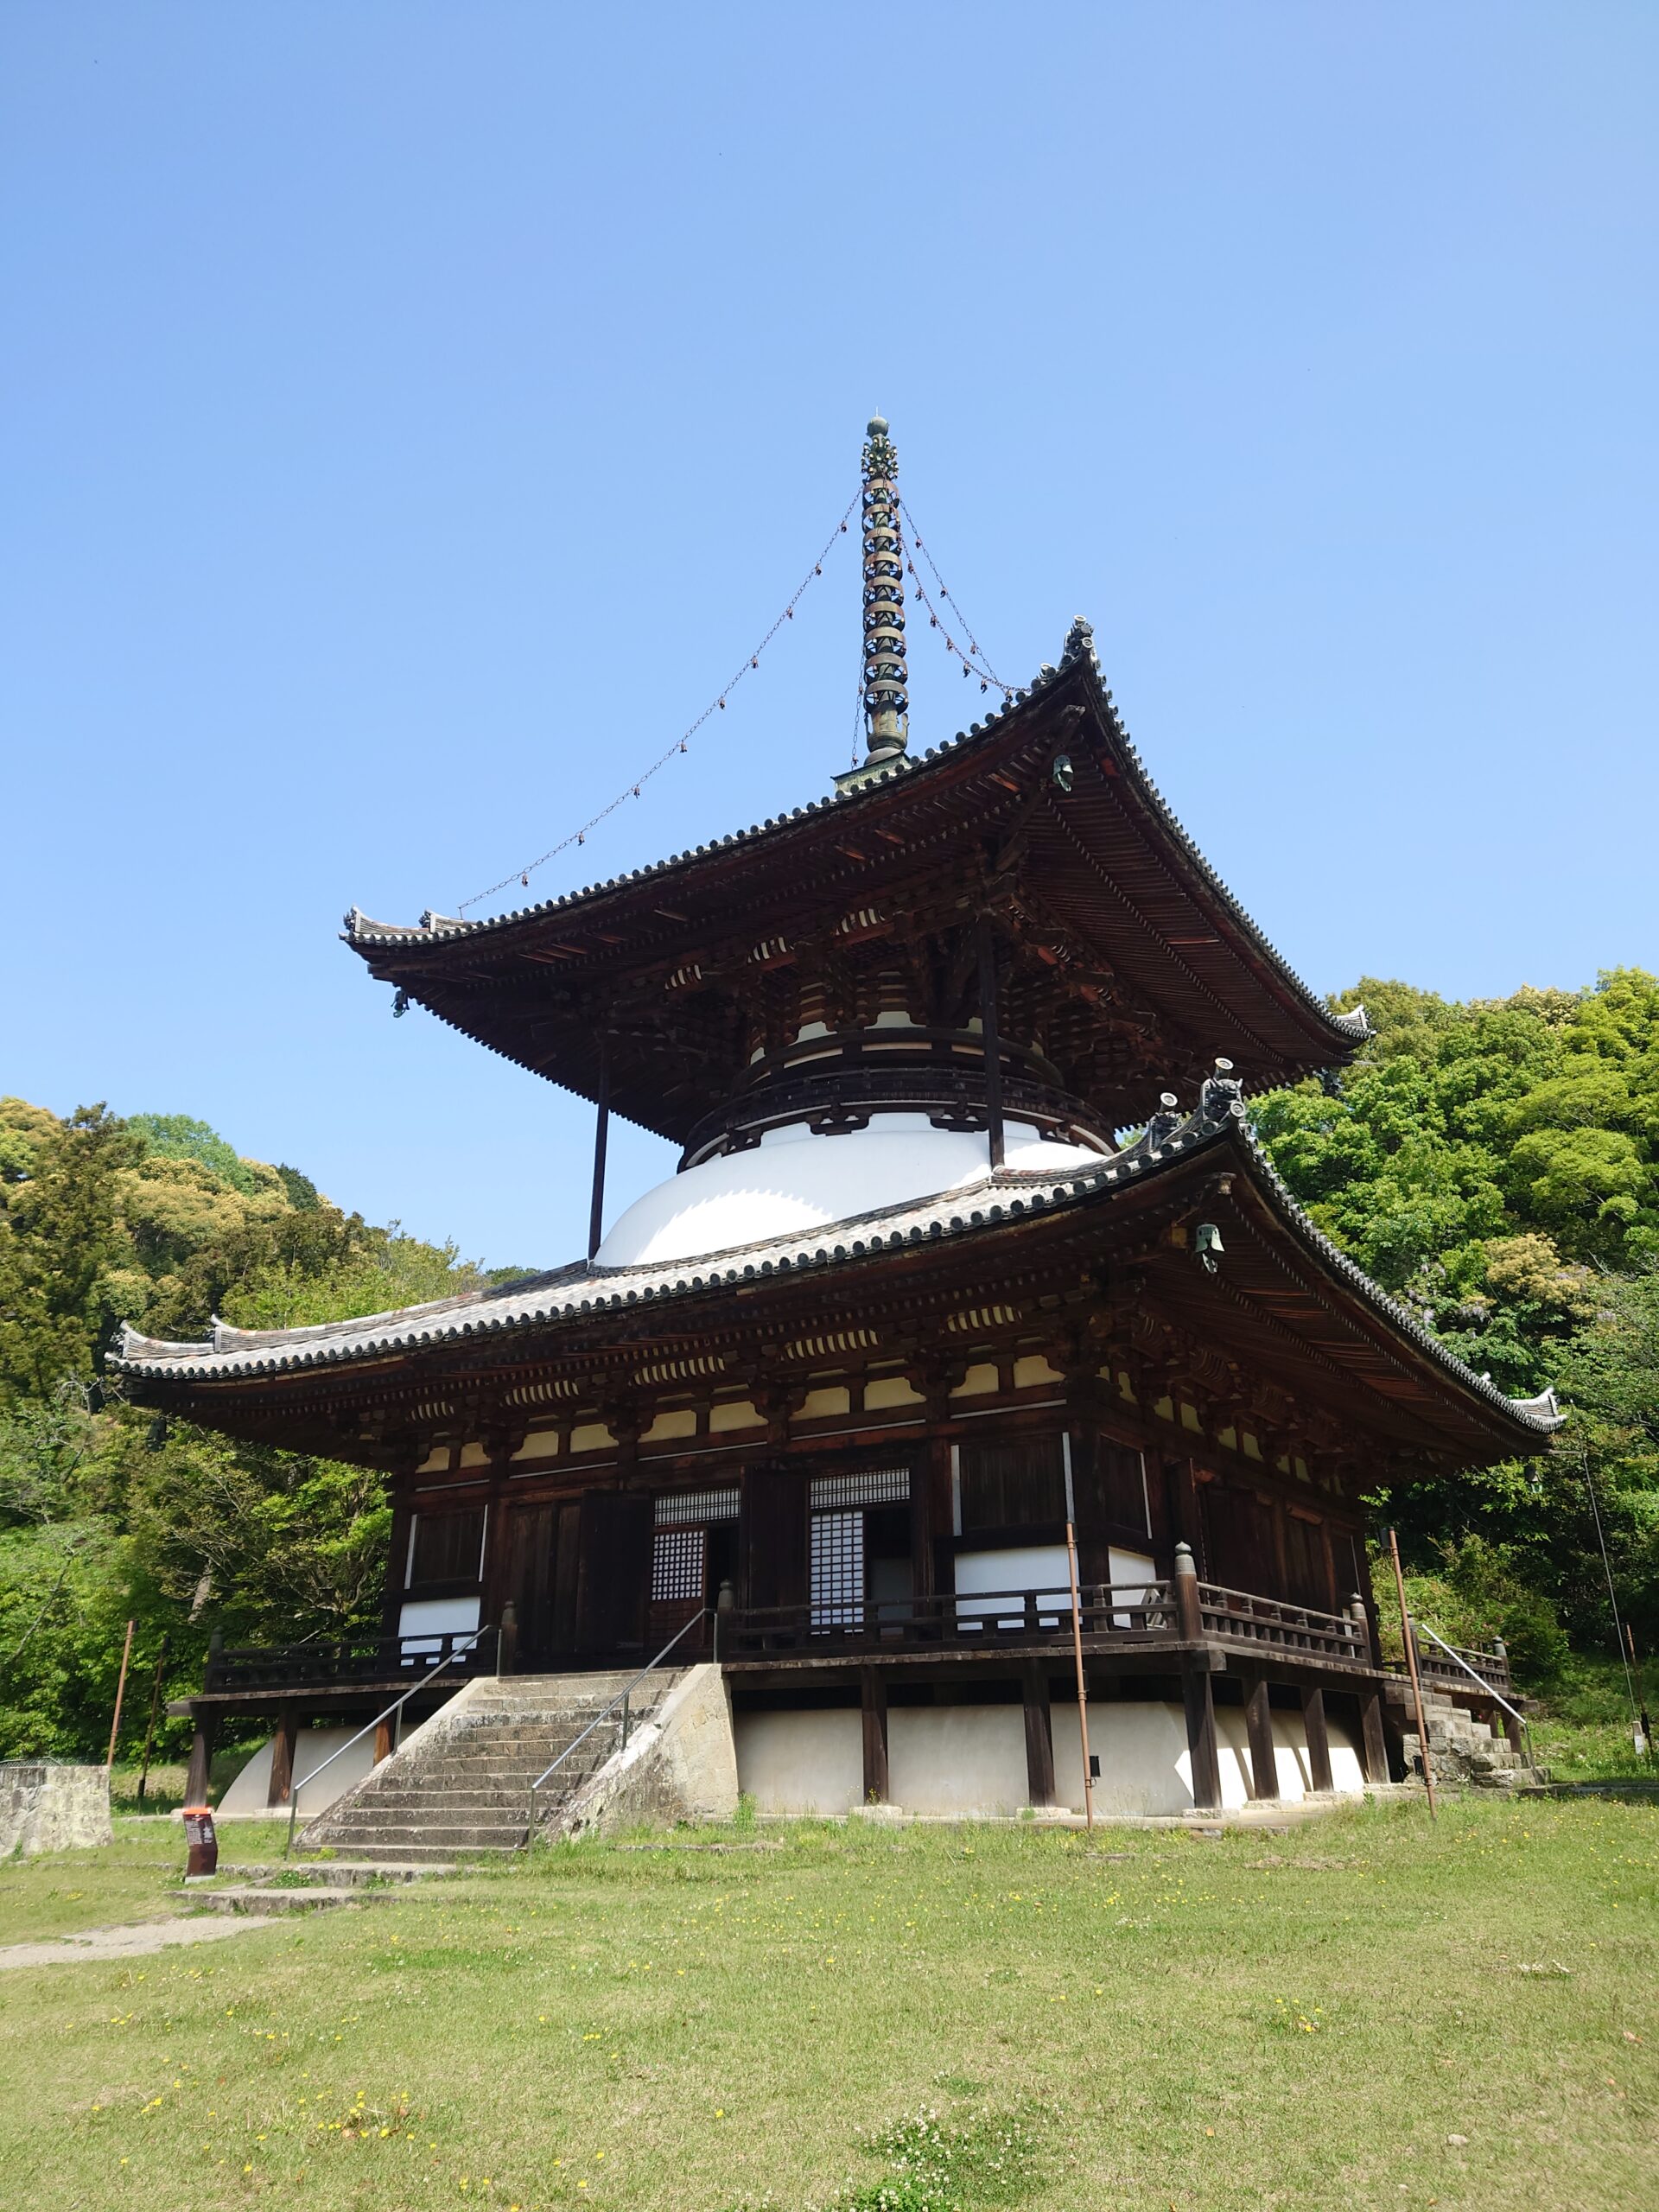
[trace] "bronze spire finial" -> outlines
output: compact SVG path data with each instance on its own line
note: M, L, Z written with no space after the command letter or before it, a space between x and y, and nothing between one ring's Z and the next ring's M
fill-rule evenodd
M904 752L907 740L907 677L904 632L903 549L900 536L896 454L887 421L878 415L870 420L861 456L863 559L864 707L869 760Z

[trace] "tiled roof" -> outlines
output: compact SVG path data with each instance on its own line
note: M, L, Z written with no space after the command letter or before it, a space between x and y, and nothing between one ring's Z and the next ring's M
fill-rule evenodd
M696 1260L610 1269L580 1262L546 1274L395 1312L285 1332L243 1332L215 1320L212 1337L198 1344L149 1339L124 1325L109 1363L115 1371L143 1378L208 1382L279 1376L534 1328L769 1277L830 1268L880 1252L975 1233L1007 1222L1071 1206L1158 1174L1203 1149L1230 1144L1242 1153L1246 1170L1294 1236L1445 1374L1446 1379L1542 1438L1561 1425L1553 1391L1532 1400L1512 1400L1468 1367L1319 1230L1289 1192L1248 1128L1235 1085L1209 1083L1197 1113L1084 1173L1058 1178L1001 1171L976 1185Z
M1202 855L1151 779L1103 680L1089 623L1078 617L1067 636L1060 668L1046 664L1030 687L1018 690L985 721L917 755L900 754L853 789L832 791L787 813L652 864L520 909L474 922L429 912L419 925L397 925L372 921L353 906L345 918L344 936L355 948L397 947L484 937L524 923L555 916L574 917L585 904L632 885L653 881L719 852L761 844L789 826L816 816L857 809L886 787L926 772L929 764L986 742L1022 709L1058 682L1067 667L1085 664L1130 772L1129 780L1157 822L1186 856L1201 881L1215 896L1243 934L1268 959L1317 1018L1351 1042L1359 1043L1371 1033L1363 1008L1334 1014L1274 948Z

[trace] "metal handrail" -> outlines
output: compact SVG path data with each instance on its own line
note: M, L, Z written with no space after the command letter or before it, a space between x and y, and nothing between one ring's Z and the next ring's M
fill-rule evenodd
M1516 1721L1525 1739L1529 1766L1536 1766L1529 1726L1525 1717L1468 1663L1459 1652L1420 1620L1408 1616L1408 1624L1410 1633L1425 1635L1441 1649L1489 1695Z
M499 1632L493 1624L482 1624L461 1643L447 1651L421 1679L304 1777L304 1783L309 1783L339 1757L398 1711L408 1700L425 1688L440 1672L474 1646L486 1634ZM291 1854L302 1782L290 1782L290 1813L283 1851L285 1859Z
M718 1611L706 1606L691 1614L677 1632L594 1719L570 1742L530 1785L526 1848L534 1838L536 1817L536 1795L554 1772L620 1705L622 1708L621 1743L618 1749L626 1749L629 1733L628 1703L633 1691L690 1630L712 1612L715 1620L716 1660L718 1656Z

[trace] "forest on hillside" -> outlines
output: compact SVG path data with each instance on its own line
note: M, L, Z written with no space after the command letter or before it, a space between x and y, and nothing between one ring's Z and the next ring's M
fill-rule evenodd
M194 1687L213 1628L232 1643L278 1643L374 1627L391 1515L380 1477L352 1465L240 1445L128 1405L102 1375L102 1354L122 1320L157 1336L200 1336L213 1313L240 1326L281 1327L380 1311L512 1276L341 1210L297 1169L247 1160L207 1125L178 1114L118 1117L94 1105L65 1117L11 1097L0 1100L0 1755L103 1756L126 1621L136 1619L135 1665L143 1680L161 1662L169 1695ZM1594 1515L1601 1515L1621 1603L1643 1646L1659 1637L1659 977L1620 969L1583 991L1523 989L1504 1000L1456 1004L1399 983L1366 979L1332 1004L1365 1003L1377 1035L1350 1069L1251 1101L1254 1126L1283 1179L1323 1229L1464 1358L1515 1395L1554 1385L1570 1419L1554 1447L1535 1458L1396 1495L1392 1503L1425 1613L1460 1641L1503 1633L1524 1680L1547 1689L1574 1647L1612 1650L1612 1623ZM142 1736L143 1698L128 1708Z

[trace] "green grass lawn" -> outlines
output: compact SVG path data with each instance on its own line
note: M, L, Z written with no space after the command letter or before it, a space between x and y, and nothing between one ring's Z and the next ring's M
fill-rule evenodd
M0 2208L372 2208L600 2206L633 2212L738 2206L1165 2208L1413 2206L1632 2208L1656 2202L1659 1813L1642 1804L1454 1800L1432 1830L1420 1807L1369 1807L1277 1836L1102 1831L1096 1840L1015 1826L883 1829L822 1823L564 1847L431 1893L127 1961L18 1970L0 1978ZM163 1909L181 1848L171 1828L127 1826L114 1849L0 1869L0 1942ZM270 1855L264 1827L228 1833L227 1859ZM938 2129L898 2126L925 2108Z

